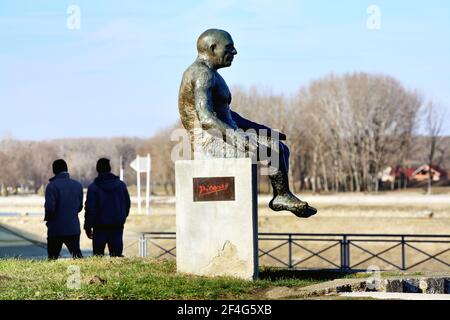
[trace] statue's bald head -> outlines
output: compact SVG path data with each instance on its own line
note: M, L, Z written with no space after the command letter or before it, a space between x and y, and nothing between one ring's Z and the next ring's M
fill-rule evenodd
M234 43L230 34L224 30L216 29L208 29L200 35L197 41L197 48L199 56L211 63L216 69L220 68L230 66L233 60L233 57L238 53L234 47Z
M232 38L230 34L227 32L223 30L217 29L209 29L207 30L201 34L197 41L197 49L199 53L203 53L207 52L210 48L211 46L216 45L221 42L226 42L231 41L232 43Z

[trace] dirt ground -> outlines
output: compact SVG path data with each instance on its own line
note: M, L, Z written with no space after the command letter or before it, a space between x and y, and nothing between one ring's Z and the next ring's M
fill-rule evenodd
M267 207L270 197L262 195L259 198L259 232L288 233L348 233L371 234L429 234L450 235L450 194L443 194L427 196L420 193L407 192L375 195L354 194L324 195L316 196L308 195L303 198L318 209L318 214L310 219L299 219L289 213L274 213ZM130 255L138 254L137 237L140 232L175 232L175 199L171 197L152 197L150 215L137 214L136 198L125 229L125 254ZM16 197L0 198L0 224L11 227L26 233L38 240L45 241L46 228L41 215L34 215L43 212L44 198L36 196ZM314 256L301 266L308 267L330 267L325 260ZM293 261L299 261L310 256L308 250L295 246L293 253ZM333 261L339 261L340 249L336 247L323 253L324 257ZM418 248L436 253L448 249L449 244L433 245ZM371 256L355 247L352 252L353 261L362 260ZM301 242L303 246L310 250L315 251L326 248L325 244ZM410 248L409 259L415 254L414 259L407 262L413 264L426 256ZM287 256L288 249L284 246L272 253L284 260ZM365 244L363 247L373 252L381 252L384 248L375 244ZM400 255L396 248L383 257L398 261ZM91 243L83 233L80 245L86 250L90 249ZM277 242L266 243L260 242L261 248L267 250L276 246ZM262 264L281 265L267 256L262 259ZM433 270L443 268L440 263L431 262L427 268ZM170 249L175 241L167 240L158 243ZM2 217L1 213L13 213L20 213L20 217ZM439 257L450 262L450 251ZM373 260L361 265L366 268ZM80 214L81 223L83 223L83 214ZM161 252L156 250L154 254Z

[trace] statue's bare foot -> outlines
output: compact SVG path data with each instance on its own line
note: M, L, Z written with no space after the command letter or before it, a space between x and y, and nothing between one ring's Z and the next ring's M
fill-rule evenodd
M303 218L309 218L317 213L317 209L309 206L307 202L302 201L295 196L291 193L285 193L287 194L279 195L274 197L269 204L270 208L275 211L290 211L298 217Z

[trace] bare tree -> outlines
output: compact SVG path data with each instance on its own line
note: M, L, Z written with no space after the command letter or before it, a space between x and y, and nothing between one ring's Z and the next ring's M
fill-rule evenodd
M436 155L437 148L441 140L441 135L444 117L444 115L437 107L433 102L429 102L425 107L425 127L427 135L428 145L427 163L428 165L428 182L427 193L430 194L432 193L433 167L435 155Z
M399 155L399 150L407 152L403 146L408 143L413 134L421 101L419 96L403 88L399 82L390 77L379 75L371 75L364 73L357 73L340 76L331 75L327 77L313 82L305 89L301 90L297 102L304 118L308 119L306 134L306 140L314 142L312 149L308 148L307 144L303 143L303 149L311 155L313 165L310 171L315 182L317 173L315 162L320 158L323 167L329 168L329 175L326 169L322 169L320 181L330 180L333 191L377 191L379 187L378 182L379 172L396 161L395 157Z

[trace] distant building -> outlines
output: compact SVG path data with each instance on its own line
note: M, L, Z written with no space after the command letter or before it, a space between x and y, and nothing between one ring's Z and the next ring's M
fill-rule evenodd
M446 179L446 173L447 172L438 167L433 167L432 165L431 170L429 165L422 165L413 172L410 179L413 181L421 182L423 181L427 181L431 171L431 177L433 182L438 182L445 178Z
M429 165L424 164L418 167L411 167L407 168L403 167L398 167L390 171L390 173L387 173L387 167L382 173L381 177L381 181L386 182L391 182L397 180L405 180L412 182L422 182L427 181L429 177L430 169ZM435 182L446 181L448 178L448 172L438 166L431 166L431 173L432 181Z

